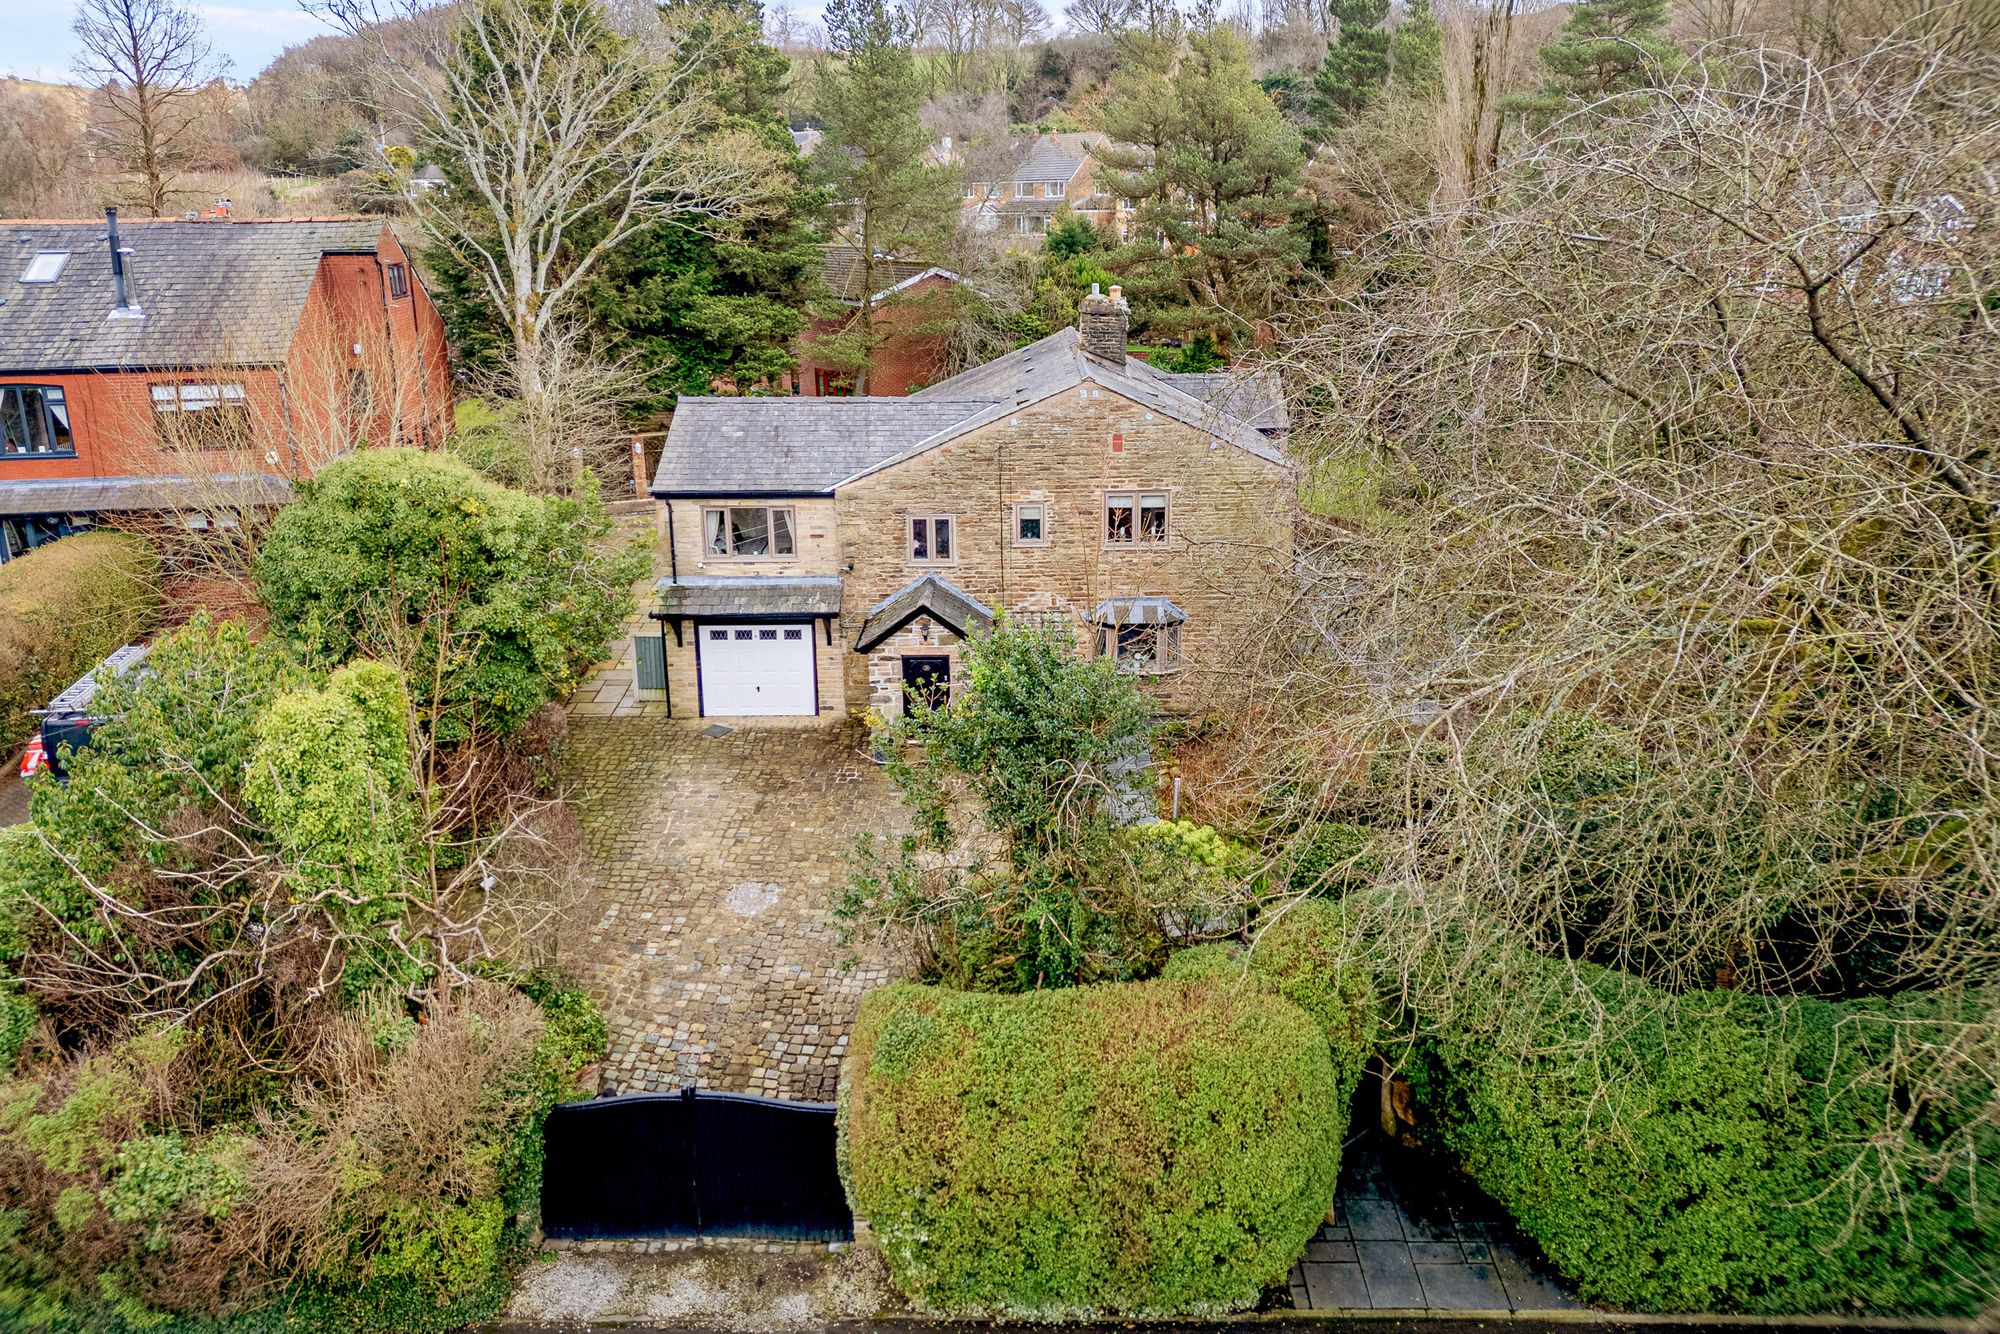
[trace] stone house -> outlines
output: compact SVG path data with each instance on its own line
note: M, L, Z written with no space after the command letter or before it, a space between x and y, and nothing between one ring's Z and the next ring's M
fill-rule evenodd
M652 483L670 570L657 586L658 679L647 681L643 649L641 687L665 688L673 715L839 717L866 709L893 717L913 691L949 694L960 686L962 644L1004 615L1072 628L1080 648L1146 677L1169 705L1193 702L1205 680L1227 672L1263 619L1252 593L1263 570L1283 567L1292 552L1295 480L1280 446L1286 422L1276 387L1264 376L1166 375L1125 354L1127 307L1116 288L1087 297L1075 327L902 398L682 398Z

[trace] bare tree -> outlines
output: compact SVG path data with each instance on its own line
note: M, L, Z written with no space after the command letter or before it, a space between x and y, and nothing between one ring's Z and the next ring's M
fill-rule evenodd
M135 202L157 218L167 211L177 180L204 138L201 90L221 74L227 63L216 58L197 14L169 0L84 0L72 29L83 47L74 66L82 77L102 87L104 112L96 128L123 166L133 174Z
M614 31L598 8L581 0L489 0L457 7L441 18L420 0L329 0L319 11L349 31L374 38L399 16L397 49L380 48L394 103L384 110L403 119L413 140L448 173L449 189L427 193L416 214L431 241L465 265L506 325L511 346L509 371L529 423L551 421L551 337L571 313L580 288L607 255L639 230L665 222L700 230L762 207L769 155L747 134L726 131L699 85L705 53L647 15L651 28L631 35ZM563 441L536 437L537 475L560 476Z

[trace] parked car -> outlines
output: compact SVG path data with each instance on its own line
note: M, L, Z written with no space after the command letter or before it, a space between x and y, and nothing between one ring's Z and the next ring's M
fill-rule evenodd
M22 759L20 774L24 780L43 770L60 780L67 778L62 760L64 746L73 752L90 745L92 729L102 721L89 710L102 682L122 677L136 667L149 653L151 645L127 645L116 650L60 693L46 706L33 712L42 720Z

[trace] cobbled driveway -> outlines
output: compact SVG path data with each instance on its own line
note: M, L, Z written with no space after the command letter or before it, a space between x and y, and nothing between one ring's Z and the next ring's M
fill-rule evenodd
M572 718L570 760L575 799L598 873L600 917L588 936L586 971L592 991L604 1002L611 1032L603 1079L620 1093L700 1087L810 1101L831 1101L858 998L889 976L880 956L840 945L828 908L858 834L899 829L899 804L881 771L866 759L859 728L737 729L721 737L706 736L702 722L627 716Z

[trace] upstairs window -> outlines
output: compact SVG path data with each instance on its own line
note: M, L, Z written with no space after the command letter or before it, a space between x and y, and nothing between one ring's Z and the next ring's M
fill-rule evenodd
M409 290L406 265L392 263L387 266L386 271L388 291L390 298L399 300L408 296Z
M1066 196L1066 182L1055 182L1050 184L1049 189L1050 196L1060 198Z
M936 563L949 562L955 559L954 538L954 520L948 517L922 517L910 519L910 552L912 560L919 563Z
M73 455L74 445L64 390L53 386L0 386L0 456Z
M1024 502L1016 503L1014 510L1014 545L1019 546L1048 545L1047 508L1042 502Z
M706 552L710 557L725 559L750 559L788 557L795 554L793 511L789 508L759 507L712 508L703 510Z
M1111 547L1136 547L1165 545L1168 535L1168 495L1164 491L1107 493L1105 500L1105 545Z
M237 449L251 444L252 423L242 383L173 383L150 385L150 393L160 440L172 448Z

